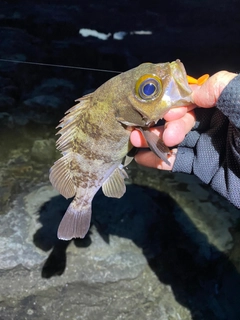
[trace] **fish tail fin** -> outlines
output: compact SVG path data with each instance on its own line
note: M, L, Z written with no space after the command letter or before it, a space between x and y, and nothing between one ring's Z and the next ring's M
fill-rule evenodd
M84 238L89 229L90 225L91 217L91 202L87 206L80 208L75 205L74 200L73 201L69 206L64 216L61 221L59 226L57 235L59 239L64 240L70 240L73 238Z

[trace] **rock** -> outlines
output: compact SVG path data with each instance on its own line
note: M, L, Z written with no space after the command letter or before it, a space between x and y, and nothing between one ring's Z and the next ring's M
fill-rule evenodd
M45 162L49 163L50 161L54 161L56 156L56 149L55 140L53 139L42 139L40 140L36 140L33 145L31 152L31 155L32 159L41 163Z
M53 95L39 95L41 96L36 96L28 99L23 102L22 110L26 110L26 118L36 123L43 124L52 124L56 122L57 115L59 114L59 110L62 110L64 106L65 108L64 101L57 97Z
M0 51L2 59L8 59L17 60L24 57L29 56L29 53L39 56L40 52L37 53L37 49L36 45L38 44L38 39L24 30L20 28L16 27L11 27L7 25L5 26L2 25L1 30L1 36ZM8 71L12 71L16 69L17 64L8 64ZM4 68L4 71L7 71L7 69ZM12 21L15 21L14 17ZM1 63L4 67L2 61ZM5 65L6 67L6 62Z
M0 201L0 207L1 209L0 214L2 214L11 206L12 196L16 191L16 184L14 180L14 178L6 178L5 179L3 170L1 170L0 189L0 195L1 193Z
M56 92L57 90L61 92L64 96L66 91L71 94L72 94L75 88L75 85L69 81L65 79L57 78L50 78L43 81L40 86L39 86L34 90L32 96L40 94L38 93L47 94L56 94Z
M10 96L15 99L19 98L19 90L16 86L12 85L7 85L9 86L6 86L2 88L1 89L2 94L8 96Z
M14 85L12 80L8 78L0 76L0 112L7 112L11 111L15 106L16 108L16 101L19 97L19 92L18 88Z
M38 111L45 109L42 111L48 112L52 109L57 109L61 104L61 100L58 98L52 95L39 95L41 96L36 96L32 98L28 99L24 101L24 105L25 105L29 108L35 109Z
M30 317L34 319L41 318L56 318L57 313L59 319L74 319L80 316L86 319L96 319L100 317L104 319L116 319L121 315L126 318L133 319L137 316L141 319L167 319L167 314L171 314L173 319L177 319L178 312L188 318L189 311L177 304L169 286L164 284L159 286L158 280L147 264L147 260L142 253L142 249L135 245L132 240L136 229L124 231L126 223L120 224L125 217L118 213L119 225L112 224L116 234L123 233L121 238L117 235L110 235L105 221L96 217L97 225L108 238L108 243L94 226L90 233L85 240L77 240L70 243L56 239L56 229L67 204L52 188L46 185L16 199L14 208L7 215L0 217L2 227L1 238L0 266L1 270L1 298L0 316L4 314L4 320L12 319L16 313L20 320ZM41 268L45 273L45 277L49 277L60 272L58 263L66 253L66 247L68 247L66 270L61 277L54 277L49 280L41 278ZM147 207L148 196L142 193L143 201ZM132 219L133 212L128 212L128 219ZM44 249L48 254L38 249L35 245ZM38 211L40 215L40 222L37 222ZM140 229L138 239L144 230L144 229ZM52 251L47 261L46 259L52 247ZM52 256L52 265L48 264ZM156 205L150 203L157 211ZM96 201L97 209L101 209ZM140 219L148 219L142 217L140 212ZM56 303L61 298L61 304ZM158 298L162 301L160 305ZM145 299L146 303L142 304Z
M37 85L31 93L30 93L28 98L24 100L20 108L28 121L32 121L37 123L46 124L50 124L55 123L59 118L59 114L65 112L66 108L70 108L73 104L73 98L75 87L71 82L65 79L49 78L51 79L44 80L41 84Z
M14 107L16 103L15 99L7 96L0 95L0 112L5 112Z
M36 108L42 109L40 108L45 108L46 111L48 111L48 109L57 109L61 103L61 100L58 98L54 96L50 95L39 95L41 96L36 96L32 98L25 100L24 103L27 107L31 108Z
M14 123L13 118L9 113L5 112L1 112L0 115L0 124L2 128L6 127L11 128L14 126L13 123L13 121Z
M1 295L0 316L4 314L4 320L11 320L17 314L19 319L55 319L57 314L58 319L75 319L80 316L84 319L133 319L137 317L141 320L170 319L191 319L195 314L197 319L237 319L237 308L231 304L231 314L228 305L223 300L224 295L233 293L226 291L227 285L221 288L221 279L225 275L224 270L227 260L222 252L208 242L207 237L196 229L185 213L171 197L152 188L129 185L125 196L119 200L105 197L100 191L96 196L93 203L93 224L85 239L65 242L56 238L57 227L69 203L47 184L35 188L29 193L19 194L8 214L0 216L1 232L0 243ZM232 270L228 275L235 283L239 283L239 275ZM238 294L238 285L234 294ZM205 252L213 252L210 256Z

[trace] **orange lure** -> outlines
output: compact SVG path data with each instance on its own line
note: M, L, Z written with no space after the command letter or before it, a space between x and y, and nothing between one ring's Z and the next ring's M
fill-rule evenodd
M197 79L187 75L187 79L189 84L196 84L200 86L208 80L209 76L209 74L205 74L203 75Z

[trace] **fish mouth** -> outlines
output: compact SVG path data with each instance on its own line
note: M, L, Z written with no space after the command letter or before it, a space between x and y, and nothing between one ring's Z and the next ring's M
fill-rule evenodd
M154 119L148 119L150 120L145 119L145 126L148 127L152 127L157 125L161 125L165 123L165 121L163 117L161 116L162 117L158 117Z
M152 127L156 125L158 121L159 120L155 121L152 121L146 122L146 127Z
M160 118L158 114L157 116L155 115L150 117L150 120L149 117L147 115L142 112L139 111L139 110L135 110L140 114L138 115L141 115L143 123L145 124L143 125L139 125L142 127L151 127L157 124L158 122L161 118L161 116Z

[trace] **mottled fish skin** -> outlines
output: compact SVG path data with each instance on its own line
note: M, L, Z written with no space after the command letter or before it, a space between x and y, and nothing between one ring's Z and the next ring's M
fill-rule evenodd
M79 237L83 238L89 229L91 217L91 204L94 196L102 185L105 196L120 198L126 191L124 179L128 176L121 164L123 159L132 148L129 138L134 127L141 127L146 128L157 123L172 106L176 107L191 103L191 90L187 82L185 69L180 61L177 60L171 63L162 63L158 64L146 63L119 75L106 82L94 92L79 99L77 104L69 110L59 124L61 137L57 140L57 149L61 151L62 157L56 161L50 171L50 180L53 186L66 198L74 197L61 222L58 231L58 238L66 240ZM154 94L148 96L148 89L150 93L154 87ZM138 91L138 84L142 88L141 95ZM146 136L151 140L151 134ZM152 140L156 142L156 137ZM161 152L156 154L161 156ZM157 149L153 146L152 150Z

